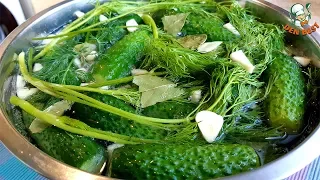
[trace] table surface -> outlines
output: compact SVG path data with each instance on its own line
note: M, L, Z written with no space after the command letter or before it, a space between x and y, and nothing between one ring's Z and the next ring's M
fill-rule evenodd
M28 179L45 180L45 178L38 174L21 162L16 158L5 148L0 141L0 180L9 180L24 179ZM317 11L317 9L320 9L320 1L316 0L298 0L300 1L292 0L266 0L281 7L287 10L289 10L293 4L298 3L304 4L311 3L311 8L312 18L310 23L316 22L320 22L320 11ZM320 158L318 158L309 165L300 171L289 177L285 180L320 180ZM35 13L37 13L55 4L64 1L62 0L45 0L45 4L43 0L30 0L33 4L34 9Z

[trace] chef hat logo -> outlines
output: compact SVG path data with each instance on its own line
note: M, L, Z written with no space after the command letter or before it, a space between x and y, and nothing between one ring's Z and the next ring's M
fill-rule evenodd
M311 18L311 14L309 10L311 5L312 4L308 3L307 2L306 7L305 7L301 4L300 3L296 3L291 7L291 11L290 16L294 24L301 27L308 23L308 22ZM305 8L307 10L307 12L305 12Z
M291 8L291 12L294 16L298 16L306 13L304 11L304 6L302 4L298 3L296 4L294 4Z

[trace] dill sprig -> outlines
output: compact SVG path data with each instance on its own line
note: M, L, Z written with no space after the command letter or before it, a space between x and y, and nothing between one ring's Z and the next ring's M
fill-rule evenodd
M183 77L188 76L192 73L199 71L204 71L206 66L207 67L219 61L216 58L220 52L219 51L215 52L215 55L211 53L211 54L204 55L189 49L182 47L174 37L161 33L158 39L152 39L146 47L145 52L145 58L142 63L141 67L147 69L151 69L156 68L165 69L171 76L178 77Z
M266 64L272 62L272 51L275 50L281 51L284 47L284 31L279 28L278 26L271 24L264 23L257 21L256 17L249 14L247 10L243 8L237 3L233 3L229 6L221 5L217 5L218 13L223 14L227 17L229 22L234 25L241 35L241 38L233 42L227 42L227 51L230 53L237 50L243 50L248 57L253 60L255 64Z
M74 58L78 55L74 50L74 46L80 43L76 37L72 39L64 42L58 45L54 46L50 52L40 59L38 61L43 67L41 70L33 73L33 76L42 80L49 82L60 84L77 85L81 85L81 80L76 70L77 70L73 63ZM30 59L28 62L30 63Z

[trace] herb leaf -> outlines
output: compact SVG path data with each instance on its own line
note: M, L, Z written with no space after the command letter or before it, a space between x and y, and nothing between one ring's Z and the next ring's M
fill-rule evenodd
M179 14L167 16L165 16L162 18L163 26L164 24L164 29L167 33L172 35L175 36L181 31L185 23L186 19L189 14L187 13L181 13Z
M207 40L207 35L205 34L202 34L198 35L189 35L182 38L178 39L178 42L185 48L191 49L194 50L196 49Z
M139 76L135 76L133 80L133 83L139 86L139 92L142 92L141 101L141 107L144 108L155 104L158 102L162 102L167 100L172 99L181 95L184 93L184 89L176 88L177 85L174 83L165 79L156 76L148 75L141 75Z

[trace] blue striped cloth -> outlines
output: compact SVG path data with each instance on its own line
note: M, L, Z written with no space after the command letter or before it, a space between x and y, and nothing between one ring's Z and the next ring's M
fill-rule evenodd
M0 141L0 180L30 180L28 179L37 180L46 180L48 179L40 175L25 165L12 155L4 146ZM289 177L285 180L320 180L320 158L318 158L309 165L300 171Z

